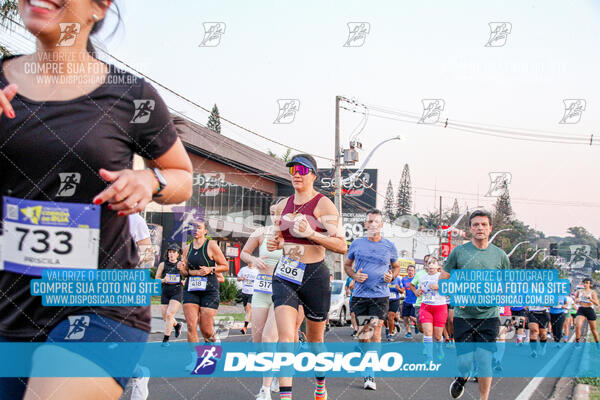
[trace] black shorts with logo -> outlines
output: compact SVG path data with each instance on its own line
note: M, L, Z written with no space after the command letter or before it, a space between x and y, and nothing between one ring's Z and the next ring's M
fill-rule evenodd
M380 319L383 320L387 319L388 310L389 304L389 297L367 298L363 297L359 297L353 296L352 301L354 302L354 306L353 306L356 316L376 316Z
M169 304L170 300L174 300L181 303L183 296L183 288L181 284L163 284L161 288L161 305L165 305Z
M549 321L549 319L548 312L544 311L529 311L527 314L528 322L529 324L533 323L538 324L540 329L546 329L548 325Z
M290 306L296 309L301 305L303 306L306 318L312 321L318 322L327 320L330 307L331 297L330 273L328 268L323 261L306 264L305 270L302 281L300 285L288 281L276 276L277 272L278 264L273 275L272 288L272 297L275 308L284 305Z
M592 307L582 307L580 306L577 311L576 317L577 316L583 316L589 321L595 321L597 317L595 311Z

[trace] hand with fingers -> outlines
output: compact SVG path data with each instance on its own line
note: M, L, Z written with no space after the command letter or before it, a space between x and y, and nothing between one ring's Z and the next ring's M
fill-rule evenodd
M155 178L150 170L137 170L125 169L117 171L111 171L101 168L98 172L104 181L111 182L109 186L94 198L94 204L99 205L108 202L108 209L118 212L118 216L125 216L142 211L152 200L153 191L157 184Z
M266 264L264 260L268 257L266 256L262 256L264 257L252 257L252 259L251 260L253 265L260 270L263 271L267 270L269 268L267 264Z
M358 282L363 283L368 279L368 274L362 273L362 268L361 268L356 272L354 280Z
M0 115L6 115L9 119L14 119L16 115L12 106L10 103L16 95L18 90L18 86L14 84L9 84L0 91Z
M391 271L389 271L384 274L384 280L386 283L390 283L393 279L393 275Z
M206 276L212 273L212 267L202 266L199 268L200 276Z

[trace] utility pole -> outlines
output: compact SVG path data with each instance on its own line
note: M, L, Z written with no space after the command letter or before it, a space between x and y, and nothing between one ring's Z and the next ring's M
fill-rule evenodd
M336 95L335 110L335 133L334 156L334 168L335 190L334 203L339 213L341 220L342 216L342 210L341 169L341 160L342 154L340 144L340 120L339 116L340 112L340 103L341 97ZM335 279L342 279L343 275L343 255L339 254L336 258L336 261L333 270Z
M441 258L442 250L441 252L442 238L442 227L441 229L442 223L442 196L440 196L439 199L439 228L438 226L439 237L438 258Z

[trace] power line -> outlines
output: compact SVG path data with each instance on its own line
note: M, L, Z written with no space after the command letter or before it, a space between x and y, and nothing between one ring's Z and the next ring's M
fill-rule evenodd
M124 61L118 58L99 46L96 49L103 53L112 59L118 62L132 71L177 97L210 114L211 111L187 97L182 95L157 81L133 67ZM220 119L247 132L285 148L289 148L300 153L308 153L310 152L289 146L260 134L235 122L221 116L219 116ZM332 158L321 156L322 155L313 154L313 156L319 158L330 161L334 161ZM10 18L7 18L12 22L24 28L24 27L21 23Z

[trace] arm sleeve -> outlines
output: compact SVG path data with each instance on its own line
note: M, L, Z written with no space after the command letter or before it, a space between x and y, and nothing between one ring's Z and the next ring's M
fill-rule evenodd
M173 145L176 141L178 136L169 111L167 106L156 90L148 83L143 79L140 97L137 101L136 108L143 102L149 106L150 112L149 119L144 122L133 123L134 129L134 151L141 156L147 159L153 160L165 154Z

